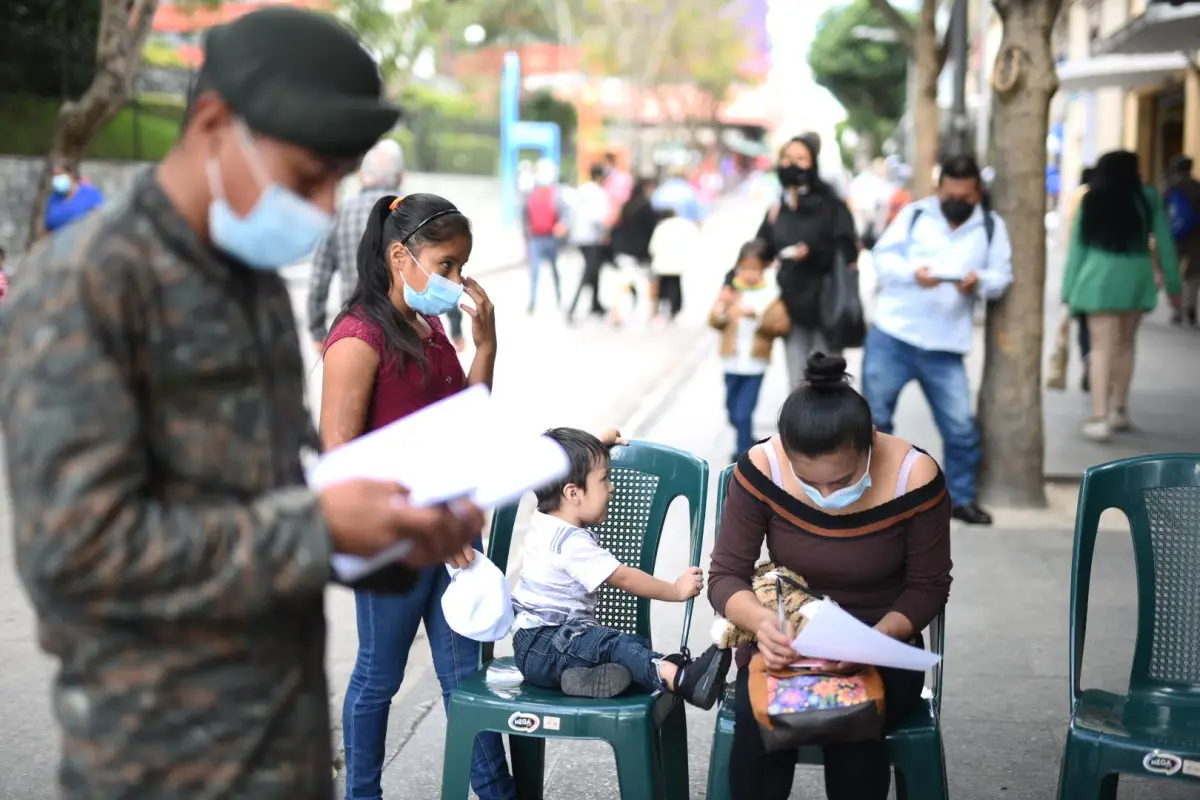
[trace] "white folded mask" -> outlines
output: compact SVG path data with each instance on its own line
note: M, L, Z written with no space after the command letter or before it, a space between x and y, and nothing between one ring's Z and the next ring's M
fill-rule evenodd
M467 568L461 570L446 564L451 581L441 599L443 613L451 629L464 637L481 642L499 641L506 636L514 620L510 591L505 574L483 554L475 550L475 558Z

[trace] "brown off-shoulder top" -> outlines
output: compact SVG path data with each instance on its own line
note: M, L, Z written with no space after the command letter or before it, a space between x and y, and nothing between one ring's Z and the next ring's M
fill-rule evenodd
M890 611L902 613L919 632L935 619L947 602L951 580L950 521L951 506L944 476L939 467L936 478L874 507L851 513L830 514L797 499L761 471L746 454L737 463L720 520L719 536L712 551L708 595L713 608L722 616L729 598L739 591L752 589L750 581L765 538L772 562L801 574L815 594L829 597L861 621L872 626ZM746 666L752 651L745 647L736 654L739 667Z

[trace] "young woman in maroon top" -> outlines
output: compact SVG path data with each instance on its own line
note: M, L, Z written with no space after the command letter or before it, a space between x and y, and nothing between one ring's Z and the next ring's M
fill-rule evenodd
M491 385L496 355L496 336L492 305L479 284L461 274L473 247L470 223L448 200L432 194L414 194L402 199L385 196L373 208L358 251L358 285L326 339L320 427L323 447L329 449L401 418L473 384ZM409 650L423 621L445 702L460 680L477 670L481 645L451 631L441 610L441 599L450 578L442 565L423 569L413 590L403 595L355 591L359 649L345 698L343 713L347 800L382 798L381 779L389 707L401 684ZM499 733L479 736L471 766L472 786L481 800L510 800L516 796ZM467 375L438 318L458 305L464 290L474 304L460 306L471 316L476 355ZM469 547L452 562L465 567L474 551Z
M754 631L767 668L782 669L803 656L791 650L794 630L780 631L777 616L759 603L749 583L765 538L771 561L801 574L815 593L829 597L858 619L895 638L921 644L921 632L944 609L950 587L950 504L944 478L935 460L907 442L875 431L867 402L849 384L843 359L816 354L809 359L803 383L786 400L779 414L778 435L752 448L737 464L712 555L709 596L714 609L743 630ZM797 752L766 753L749 702L746 667L751 654L748 647L738 654L736 721L730 771L733 797L783 800L790 795ZM824 747L827 800L886 800L890 783L890 764L884 740ZM919 697L924 683L923 673L881 668L889 727L905 717ZM857 664L826 663L828 671L854 672Z

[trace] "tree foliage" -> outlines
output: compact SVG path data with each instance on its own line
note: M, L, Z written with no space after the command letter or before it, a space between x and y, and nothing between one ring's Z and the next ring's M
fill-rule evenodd
M817 83L828 89L847 111L849 126L861 136L869 137L877 149L903 116L905 108L908 52L902 42L874 41L863 39L856 29L890 29L889 18L867 0L855 0L852 4L830 8L821 17L807 57ZM913 24L904 16L907 25Z
M100 22L100 0L5 0L0 18L0 77L0 95L25 94L63 99L79 97L91 83L96 71L95 53Z

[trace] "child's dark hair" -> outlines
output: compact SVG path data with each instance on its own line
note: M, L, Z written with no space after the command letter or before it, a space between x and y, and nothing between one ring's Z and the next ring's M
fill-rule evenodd
M561 505L563 491L568 484L573 484L581 488L586 486L588 475L595 468L609 464L609 453L607 447L593 434L575 428L561 427L548 430L544 434L558 443L566 451L569 466L567 474L558 480L539 489L535 493L537 501L537 510L543 513L549 513L559 509Z
M747 259L752 257L761 262L765 262L764 254L765 248L765 244L762 240L757 239L744 243L739 250L735 267L740 265Z
M808 360L804 375L805 381L789 395L780 410L778 428L785 452L811 457L834 453L847 446L862 454L870 449L875 434L869 404L850 384L844 358L815 353Z
M426 373L427 365L422 341L410 324L395 307L390 298L393 276L388 260L388 247L396 240L406 245L415 258L428 243L445 243L464 236L469 239L472 235L470 221L448 200L435 194L417 193L401 198L391 195L382 196L372 208L357 253L357 286L334 322L334 326L349 314L376 324L382 332L385 352L399 371L408 357L420 365L422 374Z

